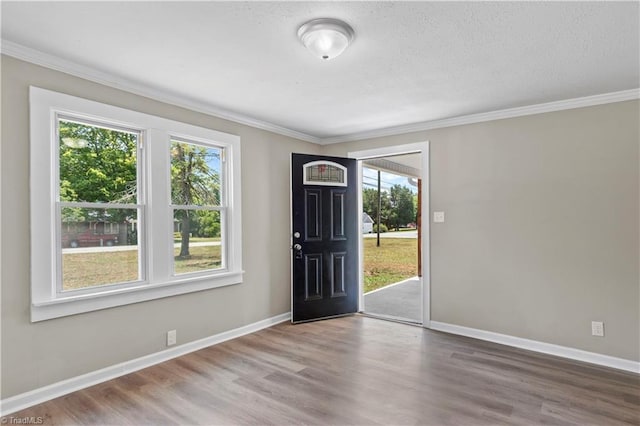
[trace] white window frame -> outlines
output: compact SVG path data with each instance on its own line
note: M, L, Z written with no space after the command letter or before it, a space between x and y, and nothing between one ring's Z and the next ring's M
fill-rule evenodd
M221 149L222 158L221 159L221 175L220 200L217 206L180 205L172 204L170 206L172 221L175 209L203 210L208 211L218 211L220 214L222 263L220 268L182 273L175 273L175 257L171 255L171 265L172 275L179 278L193 276L193 277L207 275L214 271L225 270L228 257L226 251L227 242L226 240L227 208L227 196L229 187L226 176L227 158L227 152L225 147L219 144L215 144L210 141L204 140L197 140L192 137L188 137L171 135L170 144L174 141L202 147L217 148ZM172 203L171 196L168 202ZM171 182L169 182L169 188L171 188Z
M55 191L52 195L56 205L54 214L56 215L54 219L55 247L62 248L61 232L56 232L61 220L61 214L62 208L75 206L80 208L95 209L105 208L124 209L137 209L136 221L145 223L145 204L140 201L145 199L143 178L145 171L144 152L142 148L144 137L144 128L125 128L119 124L103 120L97 121L95 117L89 120L85 116L81 117L67 113L62 114L56 110L54 114L52 148L53 152L54 172L51 177L54 181L52 186ZM136 147L136 186L137 198L135 203L126 204L118 203L68 202L59 199L59 189L60 185L59 174L59 121L73 121L89 126L99 126L125 132L135 132L138 136ZM144 282L146 274L145 249L144 245L138 243L138 278L132 281L102 284L71 290L63 290L62 251L56 250L55 268L56 272L55 281L56 291L56 299L61 299L72 296L78 296L96 293L99 287L110 290L129 287ZM95 233L97 223L88 226L89 232ZM144 239L144 234L138 238Z
M233 135L35 87L30 87L30 187L31 239L31 321L33 322L235 284L242 282L241 188L240 153L240 137ZM90 288L78 292L74 291L58 293L56 289L61 249L56 230L58 226L56 198L58 181L57 118L60 114L141 131L142 153L138 169L140 185L143 223L139 223L139 251L144 272L141 281ZM226 261L223 268L192 274L174 275L172 270L173 244L173 211L171 205L170 170L170 142L172 138L201 141L223 148L225 153L225 230L222 242Z

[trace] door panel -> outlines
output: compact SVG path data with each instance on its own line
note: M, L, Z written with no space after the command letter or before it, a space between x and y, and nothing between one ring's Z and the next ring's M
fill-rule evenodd
M345 222L344 199L346 194L346 190L331 190L331 240L333 241L346 239L345 230Z
M321 190L313 189L304 189L305 203L304 228L305 230L305 241L322 241L322 215Z
M311 255L305 255L304 259L305 263L305 274L304 278L305 294L305 301L318 300L322 299L322 254L313 254Z
M358 232L356 160L351 159L300 154L292 154L292 186L292 322L299 322L355 313L357 309L358 293L358 246L357 242Z
M332 274L331 297L343 297L347 295L345 285L345 266L346 252L339 252L337 253L332 253Z

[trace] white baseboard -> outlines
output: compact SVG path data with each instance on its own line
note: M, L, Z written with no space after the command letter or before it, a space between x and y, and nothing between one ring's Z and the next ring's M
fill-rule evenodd
M255 332L282 322L290 320L290 312L276 316L198 340L187 343L158 352L75 377L1 400L0 401L0 416L4 416L29 407L61 396L96 384L104 382L183 355L235 338Z
M451 324L434 321L430 321L430 329L469 337L533 351L557 356L570 359L618 369L640 374L640 362L633 361L558 345L531 340L472 328Z

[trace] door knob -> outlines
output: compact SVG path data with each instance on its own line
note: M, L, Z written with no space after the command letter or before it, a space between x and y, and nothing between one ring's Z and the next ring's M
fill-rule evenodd
M302 247L300 244L295 244L293 247L294 250L299 251L303 248Z
M293 248L295 252L295 259L303 259L303 257L302 246L299 244L294 244Z

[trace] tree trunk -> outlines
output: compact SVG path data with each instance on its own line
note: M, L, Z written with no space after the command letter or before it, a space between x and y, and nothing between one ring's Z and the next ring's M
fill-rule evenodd
M190 228L190 212L186 209L182 218L181 227L181 245L179 257L188 257L190 254L189 250Z
M380 248L380 242L381 210L381 173L379 169L377 172L377 220L377 237L376 246Z
M185 154L180 144L178 144L178 155L182 165L181 176L181 182L182 202L186 205L190 205L192 201L191 187L189 178L190 178L193 156L189 154L188 161L185 157ZM186 257L190 256L189 248L190 230L190 210L184 210L182 218L181 235L181 240L180 257Z

